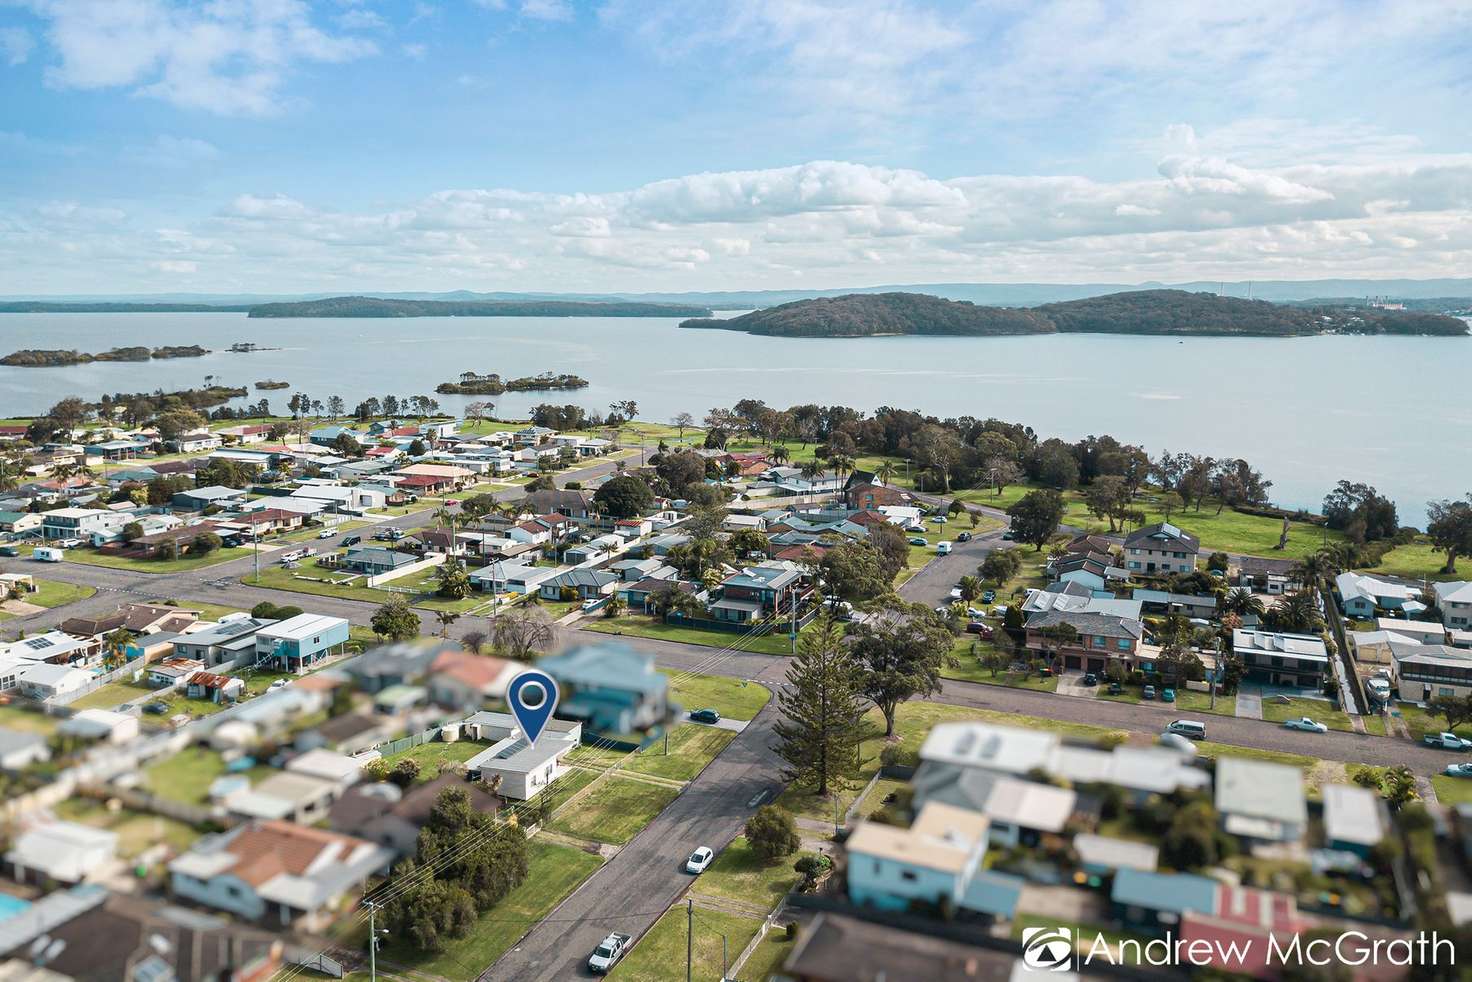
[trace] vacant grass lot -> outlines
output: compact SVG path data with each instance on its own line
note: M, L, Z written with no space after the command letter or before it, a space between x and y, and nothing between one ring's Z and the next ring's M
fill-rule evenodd
M1382 556L1380 563L1369 571L1412 579L1453 580L1464 578L1469 574L1465 568L1454 573L1443 572L1446 557L1444 552L1437 550L1423 537L1418 537L1415 542L1395 547Z
M576 803L558 815L550 824L549 828L580 838L613 844L625 844L665 808L678 794L677 789L629 778L620 778L616 774L610 776Z
M350 583L331 580L347 580L351 575L318 565L315 560L308 560L296 570L286 569L278 565L263 566L257 579L253 571L241 577L241 583L272 589L381 604L387 601L396 592L364 586L361 576ZM451 601L436 596L437 581L432 570L423 574L411 575L390 583L395 586L414 590L409 594L403 594L412 606L438 610L468 611L488 601L488 597L476 592L461 600Z
M0 705L0 728L49 735L55 731L60 719L43 713L25 709L12 705Z
M712 631L670 624L641 614L627 614L616 618L597 618L583 621L578 625L580 629L611 635L626 635L706 646L718 649L734 647L747 652L781 655L789 654L791 650L789 637L785 629L755 637L734 632Z
M754 682L713 675L685 675L671 672L670 698L688 710L715 708L724 718L746 721L752 719L770 701L771 693L765 687Z
M980 655L991 648L991 642L977 640L977 636L968 634L958 637L951 654L956 664L943 666L940 675L944 678L1053 692L1057 690L1058 681L1056 677L1041 678L1031 671L1000 670L995 674L980 662Z
M57 815L61 819L115 832L119 837L119 855L129 861L159 843L167 844L176 854L185 851L200 837L200 833L184 823L166 817L124 809L111 811L95 800L77 797L59 803L55 808Z
M637 753L624 766L621 770L683 781L693 780L737 735L732 731L695 723L685 723L673 727L669 734L667 753L664 740L656 741Z
M21 602L45 608L54 608L85 599L95 595L96 589L92 587L36 578L34 592L25 593L21 598ZM7 619L16 615L0 610L0 620Z
M1428 733L1439 733L1447 730L1446 717L1439 715L1433 715L1421 707L1410 703L1395 703L1394 710L1404 721L1413 740L1419 741ZM1472 739L1472 723L1462 723L1455 730L1456 734L1465 739Z
M800 878L793 866L801 857L812 853L801 852L768 863L754 853L744 836L738 836L718 855L706 872L699 875L692 889L695 893L773 907L796 885Z
M667 911L613 970L608 977L621 982L682 982L686 977L686 946L692 942L692 979L715 980L721 978L724 935L726 955L733 960L760 930L761 920L696 907L693 920L693 940L687 926L687 913L682 904Z
M1325 544L1342 540L1342 534L1306 523L1291 522L1287 547L1281 551L1276 549L1282 525L1281 519L1249 515L1224 507L1218 515L1215 503L1204 503L1199 510L1174 511L1168 520L1200 538L1203 552L1220 551L1277 558L1295 559L1319 551ZM1079 491L1064 492L1067 509L1064 523L1093 532L1108 532L1108 522L1090 514ZM1005 509L1035 488L1025 485L1005 487L999 497L989 490L966 491L955 495L964 501ZM1144 513L1146 524L1167 520L1158 506L1158 496L1147 491L1136 500L1134 507Z
M451 940L443 952L427 956L396 938L389 938L382 954L388 960L403 965L413 965L418 972L450 979L472 978L502 955L532 926L544 917L602 864L598 857L577 849L532 838L528 843L528 876L502 902L481 916L463 937Z
M1440 774L1431 777L1431 782L1439 802L1445 805L1472 804L1472 780Z
M779 971L798 943L796 939L789 940L784 929L776 928L768 931L740 969L740 979L765 980Z
M225 762L218 753L202 747L189 747L175 755L147 767L144 772L145 783L148 789L159 796L190 805L201 805L207 801L209 785L217 778L226 773ZM257 765L244 773L253 783L273 773L273 768Z
M221 564L249 556L253 553L249 547L229 547L218 549L202 556L187 555L173 560L153 559L139 559L106 554L86 549L66 550L67 561L97 566L156 574L187 572Z
M1262 702L1262 712L1264 720L1279 723L1307 716L1315 721L1326 725L1332 730L1352 731L1352 727L1348 714L1334 709L1327 701L1308 698L1291 697L1287 703L1276 701L1275 697L1265 697Z

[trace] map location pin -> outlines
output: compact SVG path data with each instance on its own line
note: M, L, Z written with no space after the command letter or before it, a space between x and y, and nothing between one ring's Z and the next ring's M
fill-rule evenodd
M534 746L556 708L560 696L556 680L546 673L533 668L521 672L512 679L507 690L508 703L528 742Z

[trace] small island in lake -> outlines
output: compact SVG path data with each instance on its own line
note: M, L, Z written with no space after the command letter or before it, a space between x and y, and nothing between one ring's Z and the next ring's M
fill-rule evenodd
M232 353L251 353L263 351L267 351L282 350L278 347L269 347L258 345L252 342L235 342L227 350Z
M0 358L0 365L15 367L58 367L97 362L141 362L153 359L165 359L203 356L209 354L210 350L196 345L184 346L165 346L153 349L142 346L121 347L95 354L61 349L22 349Z
M435 387L438 394L479 395L499 395L507 391L544 391L580 389L588 386L590 382L575 375L565 374L543 373L539 375L505 380L495 373L483 375L473 372L467 372L462 374L457 382L445 382Z
M261 380L254 383L255 390L278 390L290 388L291 384L285 381L271 380Z
M852 294L791 302L728 319L690 319L679 325L685 328L730 330L777 337L864 337L896 335L988 336L1070 333L1286 337L1329 334L1366 334L1460 336L1469 333L1466 321L1439 314L1362 307L1287 305L1179 290L1141 290L1024 308L991 307L915 293Z

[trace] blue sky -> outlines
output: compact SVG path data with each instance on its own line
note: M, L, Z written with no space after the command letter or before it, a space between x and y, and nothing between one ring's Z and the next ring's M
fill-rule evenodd
M1242 2L1230 4L880 0L474 0L420 3L361 0L0 0L0 294L391 289L647 290L834 286L917 281L1044 281L1462 275L1472 266L1472 8L1465 2Z

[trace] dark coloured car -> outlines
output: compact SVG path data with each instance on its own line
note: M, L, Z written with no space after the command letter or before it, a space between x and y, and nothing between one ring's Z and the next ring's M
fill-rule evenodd
M1110 696L1123 695L1123 686L1118 682L1110 682L1107 691Z
M972 534L969 532L960 532L956 538L958 542L969 542L972 538Z
M983 623L976 621L967 622L965 629L965 633L982 634L985 627Z
M983 592L981 596L981 601L986 604L990 604L994 602L996 598L996 592L990 589Z
M163 715L169 711L169 705L161 701L152 701L145 704L142 708L145 713L152 715Z
M1087 686L1093 686L1098 684L1098 676L1094 673L1091 672L1084 675L1082 679L1082 683Z
M711 724L715 724L720 722L721 718L720 714L715 710L711 708L706 708L693 711L689 714L689 719L696 722Z

